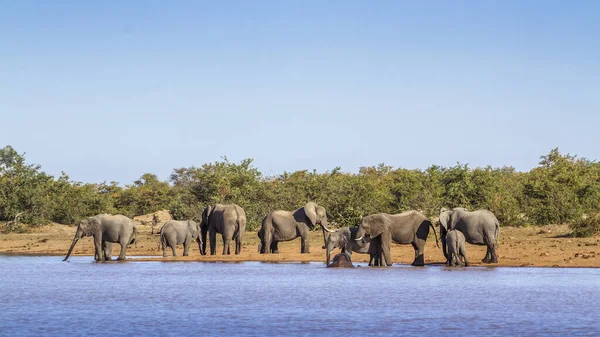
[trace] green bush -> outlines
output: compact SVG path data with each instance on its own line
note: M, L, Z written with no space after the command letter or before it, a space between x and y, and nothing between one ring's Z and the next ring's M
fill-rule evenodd
M577 220L570 224L570 228L572 231L572 235L576 237L589 237L600 233L600 214L597 213L593 215L586 217L582 217L581 219Z
M395 169L383 164L361 167L358 173L345 173L338 167L328 172L320 173L304 170L265 177L254 167L251 158L235 164L226 159L196 167L174 169L168 181L162 181L156 175L147 173L131 184L122 187L117 183L88 184L70 180L66 173L56 179L42 171L39 165L26 163L24 156L9 146L0 149L0 221L10 221L18 212L23 212L21 221L31 226L51 222L75 224L82 218L100 213L120 213L131 217L168 208L175 219L200 219L205 205L217 203L236 203L246 210L248 230L254 230L260 227L263 218L268 212L279 209L292 210L302 206L308 201L314 201L326 208L329 221L344 226L357 226L365 215L382 212L397 213L416 208L428 216L437 216L441 207L463 206L472 209L488 209L495 213L502 225L539 225L559 223L573 223L576 229L592 226L581 220L583 214L593 214L600 211L600 164L583 158L562 154L555 148L542 157L538 166L528 172L518 172L512 167L495 167L471 168L464 164L448 167L432 166L424 170Z

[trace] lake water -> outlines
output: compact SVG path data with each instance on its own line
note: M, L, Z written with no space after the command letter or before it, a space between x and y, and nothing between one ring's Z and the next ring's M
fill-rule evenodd
M468 335L507 336L523 335L532 336L600 335L600 269L525 268L486 268L450 269L440 266L416 267L396 265L390 268L327 269L322 263L296 264L280 264L255 262L235 263L163 262L94 263L91 257L71 257L70 262L61 262L63 257L0 256L0 336L46 335L65 336L145 335L149 336L214 335L236 336L315 335L331 336Z

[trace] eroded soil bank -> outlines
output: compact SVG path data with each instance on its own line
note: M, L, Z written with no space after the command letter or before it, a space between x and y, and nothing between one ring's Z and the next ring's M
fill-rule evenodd
M573 238L568 236L568 227L564 225L554 225L550 226L524 228L502 227L498 252L499 262L496 266L580 267L600 267L600 237L584 238ZM128 249L128 256L150 256L146 258L136 258L135 261L232 261L303 262L325 260L325 252L322 248L323 240L321 231L311 232L311 254L300 254L300 243L299 239L279 244L280 254L261 254L257 253L258 239L255 232L246 232L241 255L222 255L222 242L217 240L217 256L200 256L197 245L193 246L189 257L162 258L162 251L159 247L159 238L157 234L152 235L150 226L138 225L138 243ZM43 255L65 255L75 232L75 227L55 224L35 229L29 234L0 234L0 253ZM412 246L393 245L392 250L393 263L411 264L414 255ZM440 248L435 246L435 239L431 233L426 247L425 256L426 264L441 263L445 260ZM487 265L480 262L485 253L485 247L467 244L468 258L473 265ZM80 240L74 250L73 255L94 255L92 238L85 238ZM353 254L353 262L368 262L368 256L360 254ZM118 245L116 245L113 256L118 256ZM183 251L181 245L178 249L179 256Z

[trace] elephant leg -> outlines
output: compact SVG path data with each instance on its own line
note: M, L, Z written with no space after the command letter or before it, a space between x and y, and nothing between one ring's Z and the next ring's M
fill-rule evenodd
M235 241L236 242L235 253L237 255L241 253L242 240L242 236L241 233L238 233L238 234Z
M391 241L392 243L391 235L392 234L387 231L384 232L384 233L380 235L381 249L382 256L381 265L384 266L392 266L391 253Z
M278 243L280 242L276 241L275 241L270 244L270 251L275 254L278 254L279 252L278 247Z
M166 238L161 238L161 244L163 253L163 257L167 257L166 248L167 250Z
M272 242L272 236L269 234L265 234L263 240L264 238L264 244L262 244L262 249L264 254L269 254L273 252L273 247L275 244L275 242Z
M201 255L206 255L206 249L207 239L206 241L207 235L207 229L204 227L202 227L201 230L202 243L201 248Z
M112 258L112 243L104 241L103 242L104 259L109 262Z
M121 243L120 252L119 257L116 259L121 261L126 259L126 251L128 242L124 243Z
M230 253L230 245L231 239L224 236L223 237L223 255L229 255Z
M412 261L412 266L424 266L424 251L425 241L420 239L416 239L412 244L413 247L415 252L415 257L413 263Z
M173 257L175 257L177 256L176 247L177 246L176 241L177 243L176 238L173 238L171 241L170 239L168 243L170 247L171 248Z
M490 244L485 244L487 245L486 250L486 254L484 258L482 260L483 263L489 263L491 258L490 250L489 245Z
M463 247L461 254L464 261L464 266L467 267L469 266L469 263L467 258L465 249Z
M496 250L496 245L493 243L492 243L490 248L490 253L491 257L489 263L498 263L498 260Z
M301 242L301 253L310 253L309 237L308 228L303 228L300 230Z
M210 253L211 255L215 255L216 253L216 232L215 230L211 230L209 231L210 249Z
M446 233L444 230L440 229L440 238L442 245L442 249L444 257L448 260L448 255L446 241Z
M191 243L191 238L189 238L182 244L184 245L184 249L183 256L189 256L189 251Z
M104 252L102 242L102 236L100 235L94 235L94 239L95 257L96 261L104 261Z

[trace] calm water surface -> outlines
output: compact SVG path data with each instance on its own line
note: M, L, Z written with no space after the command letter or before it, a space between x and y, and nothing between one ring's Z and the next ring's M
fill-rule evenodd
M289 335L300 336L316 335L355 336L442 335L533 336L600 335L600 269L521 268L487 268L449 269L439 266L420 268L401 266L385 268L328 269L321 263L300 264L244 263L154 262L94 263L91 257L72 257L70 262L61 262L62 257L0 256L0 336L42 335L71 336L139 335L162 336L200 335L259 336Z

